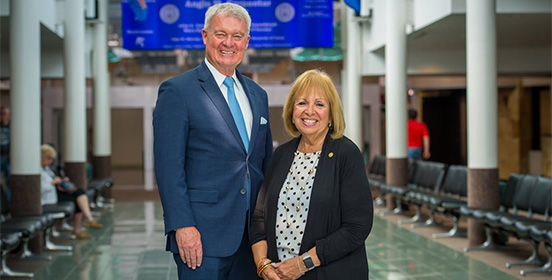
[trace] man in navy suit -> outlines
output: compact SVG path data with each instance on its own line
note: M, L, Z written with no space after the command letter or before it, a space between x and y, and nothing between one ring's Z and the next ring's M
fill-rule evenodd
M154 134L155 171L164 214L165 232L167 236L166 250L173 252L180 279L256 279L255 266L248 243L247 232L252 211L255 207L256 198L272 155L272 138L269 125L267 93L257 84L237 71L236 67L242 60L248 46L251 20L246 10L238 5L230 3L213 5L207 11L202 37L206 48L206 58L200 66L164 82L160 86L153 120Z

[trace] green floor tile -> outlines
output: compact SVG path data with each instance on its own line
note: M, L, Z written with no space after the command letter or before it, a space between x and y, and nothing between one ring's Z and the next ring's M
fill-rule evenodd
M65 241L74 246L74 251L68 255L57 253L57 257L36 274L35 280L57 279L62 280L84 279L89 280L150 280L177 279L176 266L171 254L164 251L165 241L161 205L157 202L117 202L114 209L103 212L99 221L104 224L104 228L99 230L88 230L94 238L86 241ZM384 280L407 279L420 280L447 279L477 280L490 279L510 280L515 278L463 254L401 227L376 215L372 232L365 243L369 264L371 280Z

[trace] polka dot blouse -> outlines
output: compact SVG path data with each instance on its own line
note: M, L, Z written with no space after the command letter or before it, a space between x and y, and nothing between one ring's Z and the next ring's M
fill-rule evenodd
M295 152L295 156L293 162L279 194L276 224L276 241L278 256L281 261L298 256L300 248L309 210L309 204L314 180L317 167L321 152L309 153Z

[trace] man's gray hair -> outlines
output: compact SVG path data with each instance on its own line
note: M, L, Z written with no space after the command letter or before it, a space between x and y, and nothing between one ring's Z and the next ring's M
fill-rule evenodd
M204 29L208 31L212 17L216 15L225 16L231 16L237 19L246 21L247 29L247 35L249 35L251 23L251 18L249 14L246 9L239 5L232 3L226 2L228 3L224 3L216 4L208 8L206 12L205 17Z

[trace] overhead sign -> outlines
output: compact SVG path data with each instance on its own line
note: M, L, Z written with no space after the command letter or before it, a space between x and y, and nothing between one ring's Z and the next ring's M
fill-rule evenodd
M248 0L236 1L182 0L122 0L122 18L123 48L130 50L160 50L183 49L201 49L205 47L202 40L201 31L204 25L204 16L207 9L214 4L224 2L230 2L241 5L248 11L252 19L249 48L256 48L327 47L333 47L333 0Z

